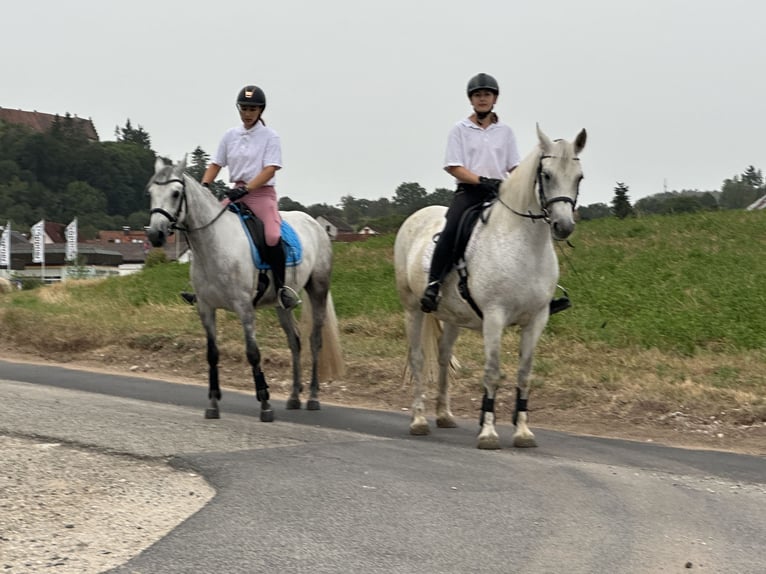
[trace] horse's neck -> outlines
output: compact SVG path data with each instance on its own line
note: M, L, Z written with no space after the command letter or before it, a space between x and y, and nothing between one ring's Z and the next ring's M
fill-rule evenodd
M497 206L502 208L493 210L502 214L497 218L503 220L503 226L514 226L522 224L524 220L516 214L536 214L540 213L539 201L537 197L537 170L540 159L540 150L533 150L519 165L511 174L508 179L501 187L499 198L503 205Z
M207 189L192 187L190 190L187 183L187 203L186 228L192 231L189 235L189 240L196 249L204 248L208 245L212 246L223 236L218 225L229 219L232 213L221 213L225 208Z

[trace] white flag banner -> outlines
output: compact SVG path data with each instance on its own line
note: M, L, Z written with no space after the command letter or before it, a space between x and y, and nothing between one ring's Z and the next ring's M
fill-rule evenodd
M0 238L0 266L10 266L11 236L11 231L10 220L6 226Z
M42 220L31 227L31 231L33 243L33 263L44 263L45 259L44 252L44 220Z
M77 242L78 236L77 217L65 228L66 246L66 261L76 261L78 253L78 246Z

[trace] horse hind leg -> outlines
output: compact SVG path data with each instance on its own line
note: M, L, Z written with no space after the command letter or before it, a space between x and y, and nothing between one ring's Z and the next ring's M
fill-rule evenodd
M413 392L412 417L409 429L411 435L421 436L430 434L429 424L425 414L424 387L423 383L425 359L424 355L423 330L423 322L431 319L418 311L405 311L408 340L408 361L409 373L413 386Z
M303 390L303 386L301 382L301 367L300 363L301 343L299 334L291 311L277 307L277 314L279 322L286 335L289 348L291 352L292 364L292 389L285 406L289 410L296 410L301 408L300 394Z
M311 314L312 324L310 334L311 367L310 394L307 404L307 410L320 410L319 393L319 372L320 354L322 350L323 342L323 333L328 311L328 291L324 290L316 295L314 291L309 293L309 299L311 307Z
M436 419L437 427L442 428L455 428L458 426L450 409L449 386L449 377L453 359L452 354L452 350L459 334L459 328L453 325L446 324L439 345L439 355L438 390L436 408Z

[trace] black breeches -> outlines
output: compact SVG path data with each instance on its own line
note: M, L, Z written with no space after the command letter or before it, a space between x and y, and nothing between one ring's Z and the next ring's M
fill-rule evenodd
M429 283L436 281L441 282L451 270L454 264L462 257L469 238L468 234L458 235L461 220L468 209L492 198L494 194L472 189L468 191L458 190L445 216L446 220L444 228L440 234L434 249L429 275Z

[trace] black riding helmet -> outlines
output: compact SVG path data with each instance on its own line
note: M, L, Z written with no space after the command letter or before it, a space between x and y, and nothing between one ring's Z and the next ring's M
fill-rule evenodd
M265 94L262 89L254 85L247 85L241 89L238 95L236 103L238 105L261 106L265 111L266 103L266 99Z
M467 86L467 94L469 98L475 91L482 90L488 90L492 92L496 95L499 95L499 86L495 78L488 74L480 73L470 79Z

